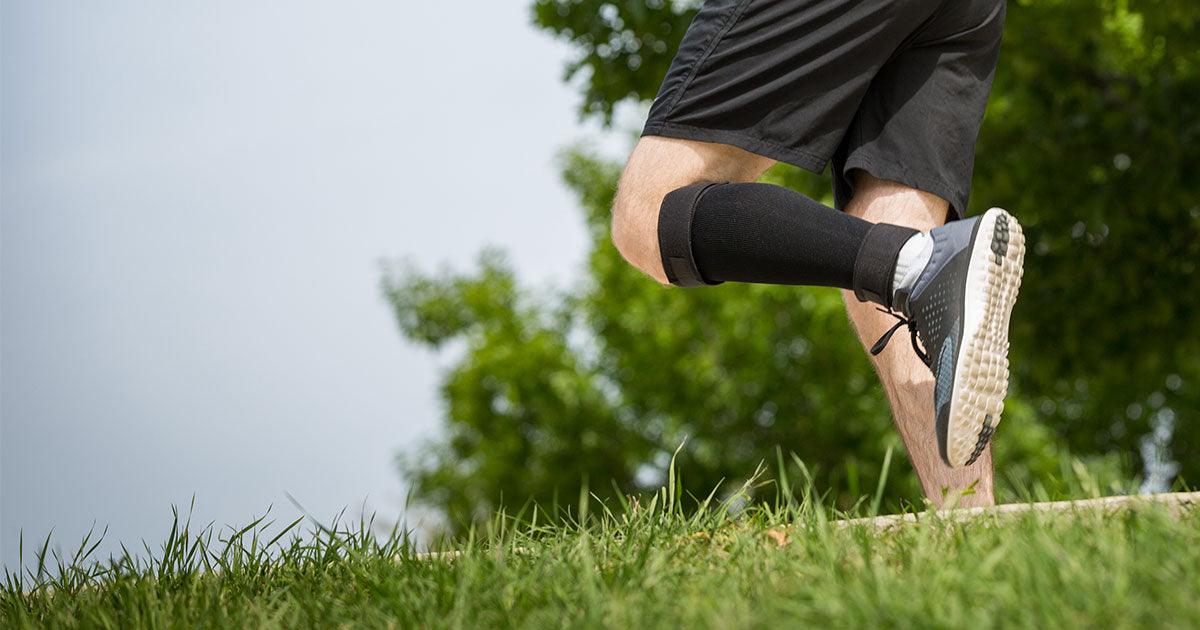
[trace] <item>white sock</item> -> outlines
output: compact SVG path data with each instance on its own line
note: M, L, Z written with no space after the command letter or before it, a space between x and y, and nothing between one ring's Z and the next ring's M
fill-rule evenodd
M904 244L899 254L893 280L893 299L896 292L902 289L910 291L932 256L933 242L929 234L924 232L913 236Z

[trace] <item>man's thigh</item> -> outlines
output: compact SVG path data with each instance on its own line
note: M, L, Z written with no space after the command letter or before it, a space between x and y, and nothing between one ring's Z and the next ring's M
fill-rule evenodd
M950 0L907 45L898 50L875 75L833 160L833 169L836 207L844 209L857 192L854 172L865 171L880 179L896 181L948 200L952 220L966 215L975 155L975 144L990 92L997 61L1005 16L1005 0Z

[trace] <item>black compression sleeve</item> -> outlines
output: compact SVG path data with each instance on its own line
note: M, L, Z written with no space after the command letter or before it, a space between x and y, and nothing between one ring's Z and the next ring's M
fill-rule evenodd
M828 207L792 190L768 184L750 183L729 183L708 187L695 206L692 227L692 248L698 269L706 280L795 285L814 285L851 289L856 257L872 224Z
M719 284L726 281L789 285L830 286L854 290L858 299L891 306L892 281L899 250L917 230L889 224L874 224L833 209L792 190L768 184L703 182L679 189L665 196L659 216L659 242L663 265L669 280L680 287Z

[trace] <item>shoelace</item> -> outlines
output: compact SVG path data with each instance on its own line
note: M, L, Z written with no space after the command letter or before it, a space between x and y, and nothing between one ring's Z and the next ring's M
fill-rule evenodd
M882 308L876 308L881 312L891 315L897 318L898 322L879 339L870 350L871 355L878 355L884 350L897 330L904 326L908 327L911 334L912 347L916 353L929 368L932 362L928 354L922 350L918 342L918 334L915 323L910 319L904 317L896 312Z

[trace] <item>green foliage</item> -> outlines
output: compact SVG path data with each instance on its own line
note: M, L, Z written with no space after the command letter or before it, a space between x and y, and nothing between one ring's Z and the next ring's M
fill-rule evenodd
M389 276L388 289L405 335L435 346L454 338L468 346L445 384L448 439L403 462L419 500L446 509L453 522L466 523L498 505L520 505L530 498L635 489L659 480L668 455L681 443L692 492L744 476L778 447L798 453L847 504L875 482L874 465L897 440L890 428L882 393L848 326L836 291L731 285L704 291L665 291L626 266L607 242L608 209L619 167L575 151L564 160L564 177L580 198L592 239L587 278L577 288L538 299L520 287L497 253L488 254L477 274L432 276L412 269ZM1200 475L1200 423L1188 421L1200 410L1200 275L1200 4L1160 0L1024 0L1012 2L993 97L980 138L972 212L997 204L1015 212L1025 225L1029 244L1026 279L1013 321L1013 390L996 450L1002 473L1019 480L1045 478L1065 451L1134 471L1139 440L1159 421L1177 419L1171 453L1188 479ZM583 87L582 114L610 121L615 104L651 100L697 3L618 0L535 0L534 24L571 43L577 53L566 73ZM783 165L769 172L768 179L823 198L829 184L815 176ZM894 502L918 498L916 481L906 472L888 481Z
M1075 452L1132 452L1154 416L1164 408L1179 416L1173 450L1187 478L1200 476L1200 424L1188 420L1200 410L1200 276L1195 268L1200 257L1200 26L1200 5L1188 1L1094 1L1022 2L1011 7L993 98L980 139L974 197L977 206L1000 205L1013 209L1028 228L1027 280L1014 314L1012 359L1018 388Z
M235 628L556 627L672 628L784 627L1194 627L1200 624L1200 572L1200 512L1174 517L1150 504L1115 514L1088 510L989 517L960 524L926 513L922 523L884 530L833 523L838 516L816 500L810 485L802 484L799 498L781 494L775 502L738 510L741 492L724 501L689 501L672 485L638 502L592 502L591 512L551 527L532 509L522 517L495 516L485 536L467 538L437 554L421 554L402 534L372 536L367 523L320 525L301 535L296 523L281 528L259 520L235 531L175 526L162 549L139 558L127 554L96 564L84 552L8 577L0 589L0 628L108 628L173 627Z
M626 99L647 99L653 97L694 14L694 8L700 2L682 2L671 0L650 0L611 2L607 0L535 0L532 7L534 21L539 26L570 42L577 52L576 58L568 64L564 74L565 81L582 77L584 82L584 100L580 111L585 115L597 115L610 123L615 104Z
M620 420L602 379L580 349L569 342L577 315L570 302L540 306L518 292L511 271L497 252L484 252L477 275L427 277L412 269L389 278L384 285L406 335L436 348L454 338L466 341L465 356L445 378L441 390L450 422L446 441L423 450L415 457L401 457L401 464L421 501L441 508L454 524L490 518L492 510L507 502L553 504L561 491L571 501L590 478L604 481L593 491L604 497L615 488L629 489L637 465L651 449L642 435Z
M1024 0L1010 3L1004 44L990 106L979 143L973 211L999 204L1015 212L1026 227L1030 245L1025 286L1014 317L1013 358L1016 390L1036 403L1040 419L1077 452L1132 452L1160 409L1179 418L1172 450L1186 477L1200 474L1200 423L1186 421L1200 409L1200 277L1196 269L1200 254L1200 5L1182 0ZM585 79L584 113L609 116L616 101L652 99L657 88L628 63L634 55L655 72L667 65L682 33L677 26L687 4L597 0L536 0L534 23L574 44L579 59L567 69ZM656 43L671 35L665 53Z

